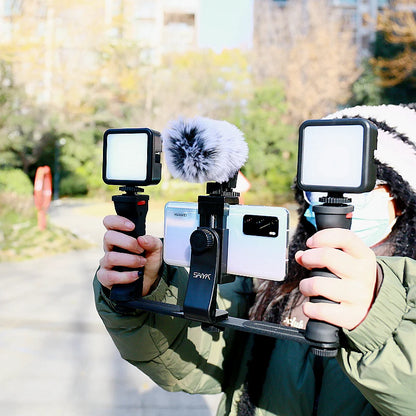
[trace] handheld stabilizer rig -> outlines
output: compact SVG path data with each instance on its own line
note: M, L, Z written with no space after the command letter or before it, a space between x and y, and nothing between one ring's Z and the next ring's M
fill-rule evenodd
M235 191L237 172L227 180L207 182L207 195L199 196L198 200L199 226L190 236L191 256L189 277L183 305L173 305L140 298L141 292L135 291L134 298L111 298L123 309L138 309L200 322L203 328L210 331L216 331L228 328L271 337L290 340L310 345L316 354L330 356L336 354L339 344L337 327L334 334L326 335L326 329L320 330L321 324L325 327L330 324L316 322L317 331L311 321L306 330L260 321L253 321L229 316L227 311L216 309L217 284L231 282L234 278L227 274L227 261L228 239L227 218L230 207L238 203L239 194ZM363 192L373 188L375 180L375 170L372 159L377 133L373 125L365 120L346 120L309 121L303 124L300 130L300 146L298 166L298 182L302 189L329 192L328 199L322 202L325 208L317 209L318 223L321 228L340 226L338 220L333 221L334 215L332 211L336 211L335 217L342 219L348 229L352 207L347 205L342 197L342 192ZM169 135L179 142L180 146L169 147L169 139L164 135L164 151L168 153L165 158L175 165L183 179L194 181L196 175L205 182L216 176L215 170L209 170L206 165L202 167L194 149L200 145L206 160L214 164L219 160L210 158L214 153L207 150L210 135L218 136L215 124L211 125L206 118L202 123L193 119L189 126L181 119L179 128ZM326 142L333 140L332 150L336 150L335 155L342 155L348 158L343 165L350 166L353 159L359 159L360 181L349 186L343 184L339 187L325 182L325 178L331 174L331 169L322 176L309 178L310 169L315 170L326 162L324 150L329 149ZM341 143L348 148L352 133L359 138L353 150L347 153L335 149L339 145L338 135L342 137ZM178 154L195 158L190 170L180 167ZM311 151L321 157L319 164L315 165L316 160L304 156ZM225 160L229 160L225 147L220 150L225 154ZM189 160L181 160L185 166L189 166ZM234 171L238 171L244 162L245 158L242 162ZM347 126L347 135L342 131ZM328 168L335 166L331 161ZM338 170L340 163L334 163ZM311 131L318 134L310 136ZM351 131L350 126L356 126Z
M104 182L111 185L124 185L119 188L125 194L112 196L117 214L131 220L135 225L134 230L127 234L136 238L146 234L145 230L146 218L148 207L149 196L141 193L145 191L139 187L159 183L161 178L161 138L159 132L146 128L122 128L120 129L109 129L104 133L103 148L103 169L102 174ZM111 300L120 304L136 299L142 295L143 279L143 268L139 268L138 273L139 279L129 284L114 285L110 293ZM115 267L115 270L122 271L130 270L124 267ZM121 248L114 247L114 251L125 252Z
M351 198L344 197L343 193L359 193L371 191L375 187L376 175L376 167L374 161L374 152L377 146L377 127L366 119L308 120L300 126L297 182L300 189L311 192L324 192L328 195L320 198L321 204L313 206L318 230L330 228L339 228L350 229L352 218L353 207ZM310 319L306 328L305 336L309 341L326 343L326 348L314 351L320 355L335 356L339 345L339 328L328 323ZM332 278L339 278L327 269L316 269L311 271L310 276L322 276ZM335 303L323 297L313 297L310 302L320 302Z

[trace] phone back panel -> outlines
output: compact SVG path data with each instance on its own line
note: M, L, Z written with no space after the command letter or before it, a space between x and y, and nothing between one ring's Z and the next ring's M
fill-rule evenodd
M229 230L229 241L227 265L227 272L230 274L254 277L272 280L283 280L286 274L287 268L287 256L289 213L285 208L279 207L239 205L231 205L227 222L227 227ZM276 228L278 231L276 236L274 230L272 235L248 235L244 232L243 225L245 216L265 216L277 218Z
M190 236L195 229L199 226L198 204L185 202L169 202L165 205L164 216L164 261L168 264L178 266L189 267L191 255Z
M240 205L230 205L227 220L227 227L229 231L229 237L227 267L227 273L237 275L274 280L283 280L286 274L289 214L285 208L279 207ZM170 265L186 267L190 266L191 251L189 239L192 232L198 228L199 224L198 204L185 202L168 202L165 206L164 245L164 261ZM273 236L246 235L243 228L244 217L249 216L268 216L277 218L277 234Z

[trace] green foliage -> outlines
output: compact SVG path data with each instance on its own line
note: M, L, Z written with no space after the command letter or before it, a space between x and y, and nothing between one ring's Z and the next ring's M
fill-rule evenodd
M361 75L353 85L352 88L352 97L349 103L350 106L361 105L380 105L383 101L383 89L380 84L378 77L374 73L371 67L367 61L363 65L363 71Z
M416 102L416 70L405 79L405 80L397 85L389 87L381 87L381 98L383 103L395 104ZM374 47L374 58L393 58L398 57L400 53L404 51L404 45L400 43L395 44L389 43L386 39L386 34L383 32L377 32Z
M102 144L101 142L102 132L93 128L89 128L78 132L76 135L67 136L64 143L60 148L60 154L59 161L61 177L60 186L60 195L72 196L77 195L84 195L90 191L94 191L102 187L101 171L102 159Z
M175 200L191 202L197 201L198 196L206 193L206 183L190 183L182 180L170 178L164 178L158 185L146 187L146 193L148 193L152 199L154 198L165 202Z
M33 185L31 181L27 175L22 171L18 169L8 169L6 170L0 170L0 192L4 192L13 193L20 195L31 196L33 193Z
M94 76L89 80L86 101L93 110L91 119L109 126L119 126L132 120L137 120L144 112L145 108L148 94L152 94L155 87L152 83L155 68L148 65L143 48L136 42L121 39L103 43L96 51L96 58L100 65L94 72ZM147 112L152 109L146 108Z
M50 159L49 155L53 154L53 146L59 134L55 129L48 121L48 117L47 110L26 101L27 98L19 97L16 101L17 108L14 108L13 112L9 114L7 121L0 131L0 165L6 165L21 169L33 179L37 167L48 163L43 163Z
M393 44L386 40L387 34L379 30L376 34L376 39L373 46L374 56L367 61L363 63L363 71L361 75L352 87L352 97L348 104L351 105L372 105L409 103L416 102L416 73L410 74L409 77L397 85L393 86L384 86L380 77L376 74L377 68L374 64L378 58L387 59L393 59L398 57L404 50L404 45L399 43Z
M101 167L101 143L102 131L93 125L85 126L81 124L69 125L58 123L59 118L52 107L42 107L35 103L33 99L22 93L21 89L8 82L10 76L7 71L7 67L0 64L0 127L0 166L19 169L26 173L33 181L35 176L36 169L40 166L46 165L50 166L54 178L62 178L64 190L71 195L85 194L89 190L97 189L100 183ZM74 184L69 184L70 180L74 180Z
M60 188L59 190L60 196L73 196L86 195L88 192L88 187L86 178L82 176L75 173L70 173L60 181Z
M11 65L5 62L0 60L0 129L6 124L15 104L14 104L21 91L20 89L15 87L13 79L13 75Z
M249 147L249 158L242 170L252 185L250 193L258 195L260 200L266 203L283 202L291 198L291 186L296 173L296 159L297 145L294 137L295 128L285 123L286 104L282 86L274 81L269 81L256 89L252 98L236 117L236 123L244 133Z

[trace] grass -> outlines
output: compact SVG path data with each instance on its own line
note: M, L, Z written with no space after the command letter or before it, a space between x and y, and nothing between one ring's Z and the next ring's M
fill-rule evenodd
M91 247L91 244L77 237L69 231L49 224L45 230L39 230L36 220L31 220L26 222L10 226L2 232L0 244L0 262L19 261L47 256L73 250L81 250Z
M46 256L73 250L81 250L91 247L91 245L67 230L53 225L49 222L45 230L39 230L37 223L37 216L32 197L2 193L0 196L0 262L19 261Z

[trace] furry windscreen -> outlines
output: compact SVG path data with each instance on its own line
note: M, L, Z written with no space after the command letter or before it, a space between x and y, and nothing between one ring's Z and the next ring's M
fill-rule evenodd
M242 132L235 126L225 121L214 120L202 117L190 119L179 119L171 122L168 127L162 133L162 141L167 167L172 176L190 182L201 183L211 181L222 183L233 177L244 164L248 156L248 147Z

